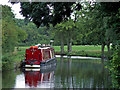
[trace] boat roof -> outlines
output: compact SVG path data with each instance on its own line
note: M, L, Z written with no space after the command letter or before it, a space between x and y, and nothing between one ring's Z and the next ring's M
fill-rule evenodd
M29 47L32 48L43 49L47 49L51 48L50 45L47 45L43 44L45 45L38 44L34 46Z
M49 47L38 47L38 49L47 49L51 47Z

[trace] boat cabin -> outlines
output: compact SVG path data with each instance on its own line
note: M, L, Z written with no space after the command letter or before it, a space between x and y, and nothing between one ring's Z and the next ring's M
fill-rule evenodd
M32 46L28 49L26 49L25 56L25 60L23 62L25 67L27 67L35 65L39 65L44 64L50 62L55 59L55 55L54 48L50 47L51 46L47 46L35 45L37 46Z

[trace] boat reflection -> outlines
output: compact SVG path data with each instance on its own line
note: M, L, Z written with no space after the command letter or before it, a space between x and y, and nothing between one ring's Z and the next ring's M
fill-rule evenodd
M55 67L47 69L27 69L24 71L25 81L25 88L53 88L54 86L54 78L55 74L54 76Z

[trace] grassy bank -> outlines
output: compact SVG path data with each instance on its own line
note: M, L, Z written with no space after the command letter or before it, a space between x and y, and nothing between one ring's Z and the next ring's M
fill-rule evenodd
M96 45L73 45L72 48L72 53L69 55L82 56L88 56L101 57L101 46L100 45L94 46ZM15 58L15 62L16 61L20 59L23 60L24 59L25 51L27 48L30 48L30 46L27 46L23 47L19 47L19 50L13 53L14 55L13 54L14 57L12 58ZM53 46L55 50L55 52L56 54L60 54L60 46ZM66 56L68 54L67 51L67 46L65 46L64 49ZM105 47L105 54L107 54L107 47Z
M6 70L10 70L16 68L18 68L20 64L21 61L24 60L25 56L24 57L25 53L25 49L28 47L25 48L25 47L22 48L21 46L18 51L15 47L15 51L14 52L9 54L10 53L6 53L2 55L2 67L3 65L2 69Z
M9 68L9 69L13 68L17 68L19 66L20 62L20 61L24 60L25 56L25 50L28 48L30 48L30 46L26 46L22 47L19 47L18 51L16 47L15 50L13 53L9 54L3 54L2 58L3 57L2 63L4 64L4 68ZM83 56L88 56L97 57L101 57L101 46L100 45L96 46L92 45L86 45L82 46L84 45L80 45L76 46L78 45L73 45L72 48L72 53L70 53L70 55ZM55 50L56 55L57 54L60 54L60 46L53 46ZM68 55L67 50L67 46L64 47L65 53L67 55ZM105 52L107 55L107 49L105 46Z
M83 56L88 56L97 57L101 57L101 46L99 45L73 45L72 48L72 53L69 55ZM56 54L60 54L60 46L52 46L55 48L55 52ZM65 46L64 49L66 55L68 55L67 50L67 46ZM107 47L105 47L105 54L107 54Z
M72 53L69 55L82 56L88 56L97 57L101 57L101 46L99 45L73 45L72 48ZM30 47L31 46L26 46L24 47L19 47L20 52L19 50L18 54L24 56L25 52L26 49ZM57 54L60 54L60 46L53 46L55 50L56 55ZM66 55L68 55L67 50L67 46L64 46L64 50ZM107 47L105 47L105 54L107 54Z

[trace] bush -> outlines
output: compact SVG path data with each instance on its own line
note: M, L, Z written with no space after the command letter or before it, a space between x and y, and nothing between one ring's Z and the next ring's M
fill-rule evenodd
M111 75L112 79L112 83L115 88L119 88L120 90L120 48L118 48L118 49L114 51L112 60L109 61L108 64Z
M3 57L2 58L2 70L8 70L13 68L13 63L11 59L9 58L11 57L5 57L7 56Z

